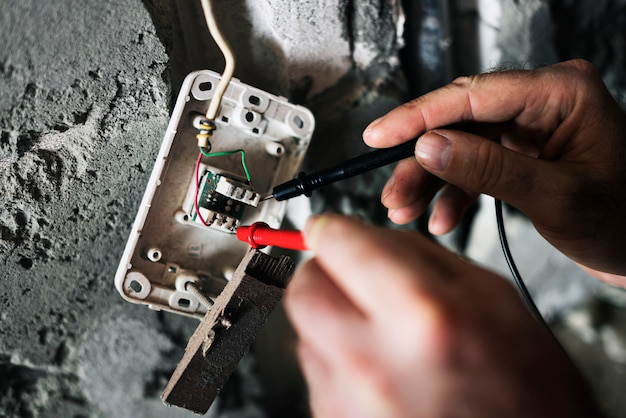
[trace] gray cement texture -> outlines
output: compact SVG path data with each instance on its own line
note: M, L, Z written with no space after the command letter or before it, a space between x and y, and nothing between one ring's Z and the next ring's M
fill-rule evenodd
M106 2L67 0L41 3L33 0L0 2L0 283L0 416L108 416L123 417L188 416L186 411L164 407L158 397L198 322L125 303L113 288L113 277L167 123L170 107L183 77L192 70L207 68L220 71L224 64L208 34L197 2L150 1ZM340 84L333 97L351 97L338 107L354 114L360 96L370 92L386 97L387 93L364 87L358 80L376 85L397 74L400 13L398 2L369 2L357 5L344 1L286 3L271 1L214 1L217 16L240 62L234 75L245 82L309 105L313 97ZM253 371L260 367L254 355L248 355L209 415L262 417L267 413L262 404L265 395ZM300 402L290 407L306 415L305 393L295 371ZM359 134L344 130L328 139L337 142L348 133L357 143ZM361 130L372 105L361 111ZM387 100L376 112L390 108ZM374 28L385 36L371 36Z

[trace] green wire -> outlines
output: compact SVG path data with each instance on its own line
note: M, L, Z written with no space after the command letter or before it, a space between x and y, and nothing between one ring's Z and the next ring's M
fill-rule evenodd
M246 176L248 182L250 182L251 178L245 159L245 152L243 149L239 149L231 151L227 151L210 153L206 152L201 146L199 149L203 156L208 157L215 157L231 155L240 152L241 156L242 166Z

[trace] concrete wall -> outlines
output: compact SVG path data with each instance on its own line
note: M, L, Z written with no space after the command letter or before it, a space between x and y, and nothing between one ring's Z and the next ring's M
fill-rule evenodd
M196 2L161 0L99 2L90 0L4 0L0 5L0 394L0 416L189 416L185 412L164 407L157 399L197 322L123 302L113 287L113 276L163 134L171 105L183 77L192 69L222 69L222 59L208 36ZM548 62L573 56L584 56L599 64L616 96L626 97L623 2L611 3L561 1L548 5L540 0L440 1L405 2L404 9L398 0L333 0L289 2L272 0L214 0L217 16L239 59L235 77L309 107L314 111L318 127L305 166L315 169L364 150L359 132L371 120L410 97L447 81L456 74L478 71L481 66L508 63ZM560 281L537 297L541 307L551 307L552 317L561 320L562 336L585 362L615 417L626 407L613 383L624 377L623 311L623 298L580 277L575 281ZM225 390L221 402L208 414L238 416L306 415L306 404L293 357L267 354L291 352L284 317L278 312ZM377 197L389 171L382 170L330 188L313 197L309 211L333 210L363 216L383 224L386 216ZM499 263L494 237L476 244L472 235L468 251L491 266ZM532 274L529 280L541 291L540 275L548 276L565 262L546 261L545 269ZM571 298L548 297L563 288L573 289ZM530 229L521 219L518 236L524 237ZM596 34L602 41L602 48L593 47ZM296 213L289 218L296 224L302 220ZM597 313L610 311L609 319Z

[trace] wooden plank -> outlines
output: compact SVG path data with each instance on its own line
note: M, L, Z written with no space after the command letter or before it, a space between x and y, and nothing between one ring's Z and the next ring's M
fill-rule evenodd
M275 258L255 250L250 250L246 255L225 287L192 336L186 348L184 356L176 368L161 397L164 403L181 407L200 414L205 414L212 403L276 305L280 302L285 287L295 268L293 261L288 257Z

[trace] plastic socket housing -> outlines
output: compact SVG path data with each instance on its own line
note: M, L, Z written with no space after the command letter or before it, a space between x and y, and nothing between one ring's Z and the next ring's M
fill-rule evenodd
M286 210L286 203L271 199L259 203L260 196L269 195L273 187L294 177L298 171L309 144L314 128L314 117L306 108L291 104L285 99L252 87L233 79L226 90L215 122L217 128L210 139L212 153L243 149L251 178L248 186L242 167L240 153L225 156L203 157L200 166L201 174L210 174L217 180L215 193L229 197L243 208L237 214L241 219L213 210L215 216L222 216L220 226L233 219L237 221L220 228L207 227L193 220L191 215L195 193L195 168L199 152L197 140L198 121L206 112L220 78L220 74L206 70L190 73L184 81L115 277L116 288L126 301L147 305L151 308L201 318L207 311L186 289L187 282L193 282L211 297L217 297L249 247L237 239L234 233L238 225L247 225L261 221L278 228Z

